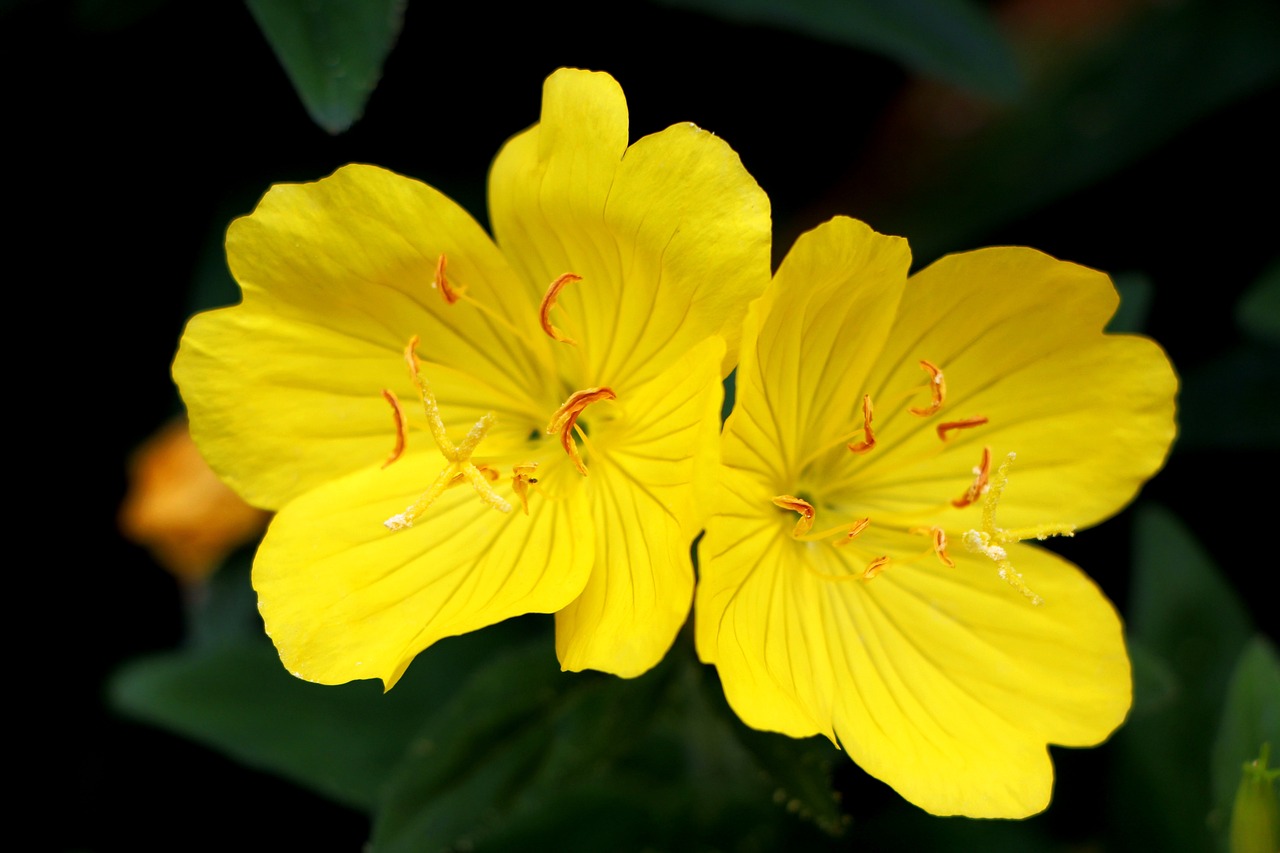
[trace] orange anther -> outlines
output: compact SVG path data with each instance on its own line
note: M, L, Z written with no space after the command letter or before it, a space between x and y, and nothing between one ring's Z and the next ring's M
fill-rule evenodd
M987 417L981 416L976 416L938 424L936 428L939 438L945 442L949 439L948 433L954 430L965 429L971 428L987 424L989 422Z
M876 577L886 568L890 561L889 556L883 556L873 559L861 575L864 580L870 580Z
M947 544L947 538L944 530L940 527L934 527L925 532L931 533L933 541L933 548L936 555L943 564L950 568L954 568L955 564L946 552Z
M385 469L400 458L406 446L406 419L403 413L398 400L394 393L387 389L382 389L382 395L392 407L396 433L395 445L391 453L381 467Z
M855 522L850 526L845 535L831 544L837 547L846 545L852 541L864 530L870 525L870 517L865 517Z
M432 286L440 291L446 303L451 305L457 303L466 288L455 288L449 281L446 275L446 255L442 253L438 258Z
M561 290L570 283L580 281L582 276L572 273L565 273L552 282L541 302L540 309L540 323L543 330L556 341L568 343L576 343L550 322L549 313L551 309L555 304Z
M414 335L409 340L404 351L404 359L410 371L411 376L416 382L419 378L420 364L419 360L416 354L416 349L420 340L418 336Z
M615 392L606 387L597 387L574 392L554 414L546 432L550 434L560 434L562 446L582 475L586 476L588 472L578 453L573 437L573 431L579 416L587 406L601 400L612 400L617 399Z
M991 460L991 451L989 446L984 446L980 464L975 470L975 479L961 498L951 501L956 508L964 508L974 503L988 491Z
M799 537L804 535L810 531L814 523L815 509L810 503L802 499L789 495L780 495L773 498L773 503L781 508L799 513L800 517L793 530L793 536Z
M532 475L536 472L538 462L514 465L512 479L513 489L521 501L526 515L529 515L528 502L529 486L538 482L537 478Z
M912 407L908 409L911 413L922 417L934 414L942 407L945 397L946 388L943 374L940 368L926 360L920 360L919 364L930 376L929 388L931 395L931 403L926 407Z
M870 451L875 445L875 438L872 428L873 406L870 394L864 394L862 404L864 419L864 440L846 445L849 450L857 455Z

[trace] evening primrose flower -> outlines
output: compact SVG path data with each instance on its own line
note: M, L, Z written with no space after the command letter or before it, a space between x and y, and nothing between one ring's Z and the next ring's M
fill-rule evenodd
M261 614L288 670L322 684L377 677L390 688L416 654L436 641L528 612L556 612L556 648L563 667L637 676L660 660L689 612L694 581L688 546L701 526L716 460L723 365L731 364L745 305L763 290L770 274L768 201L725 142L687 123L628 144L628 114L621 87L608 75L562 69L546 80L541 122L507 142L490 170L489 204L494 240L459 206L425 184L370 166L351 165L314 184L276 186L227 233L228 263L243 292L242 304L192 319L173 368L190 412L193 434L215 469L253 504L278 510L257 555L253 573Z
M1053 779L1047 744L1088 747L1104 740L1124 719L1131 700L1130 670L1118 616L1106 598L1076 566L1026 541L1070 534L1116 513L1161 464L1174 435L1175 375L1160 348L1145 338L1102 334L1118 298L1106 275L1016 247L948 256L908 279L908 244L841 217L801 237L745 321L735 409L726 422L720 487L699 553L701 570L695 613L698 654L718 669L730 705L749 726L799 737L821 734L842 746L860 766L930 813L991 817L1024 817L1047 806Z

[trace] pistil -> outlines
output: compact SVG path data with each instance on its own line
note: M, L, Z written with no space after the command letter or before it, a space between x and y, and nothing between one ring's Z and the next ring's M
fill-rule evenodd
M426 378L422 374L415 350L419 339L415 335L406 346L404 357L412 378L419 390L430 431L436 444L448 463L428 488L403 512L388 518L383 524L392 531L412 527L443 492L454 485L469 482L486 505L503 512L511 512L511 505L495 491L491 481L497 479L497 471L488 465L478 466L470 460L476 449L493 425L495 418L493 413L487 413L479 419L460 443L456 445L449 439L437 401ZM398 434L398 445L403 439L403 434ZM398 412L398 404L393 403L393 408Z

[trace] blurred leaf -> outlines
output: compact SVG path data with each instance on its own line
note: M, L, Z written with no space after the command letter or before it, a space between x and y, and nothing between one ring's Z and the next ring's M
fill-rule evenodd
M1235 666L1212 752L1212 783L1215 823L1225 832L1240 781L1242 764L1257 759L1264 744L1270 744L1274 750L1280 743L1280 662L1275 649L1267 639L1259 635L1254 638L1241 654Z
M826 739L817 737L798 740L774 733L758 731L739 725L737 729L738 739L746 748L774 787L771 799L802 819L813 823L830 835L840 835L845 831L846 819L832 790L831 777L835 760L847 760Z
M1024 83L1010 46L981 6L965 0L753 0L662 0L662 2L737 22L767 24L815 38L883 54L920 73L997 100L1009 100L1020 94Z
M1133 704L1130 715L1135 719L1160 711L1181 700L1181 690L1178 677L1163 658L1146 649L1141 642L1131 637L1127 643L1132 667L1133 687Z
M362 115L365 104L380 77L383 64L397 38L403 23L404 0L246 0L249 9L272 47L313 120L329 133L337 134L346 130Z
M198 648L211 648L219 645L248 642L260 644L264 629L250 577L255 545L237 551L201 585L190 589L187 604L188 643Z
M513 631L505 625L441 642L420 656L394 690L384 695L380 683L360 682L337 686L310 685L286 673L274 649L264 640L230 640L202 649L159 655L132 662L116 673L109 686L112 705L123 714L191 738L255 768L272 772L347 805L370 812L382 786L424 718L442 704L470 671L490 656ZM543 656L555 659L544 642Z
M1140 333L1145 327L1150 309L1153 292L1152 284L1148 278L1138 273L1126 273L1112 276L1113 282L1120 296L1120 304L1115 314L1107 325L1106 331L1113 333Z
M1280 447L1280 419L1276 415L1276 400L1280 399L1280 351L1276 346L1256 343L1245 343L1185 376L1179 400L1180 425L1178 450L1217 448L1236 450L1266 450Z
M794 796L775 797L779 784L739 742L740 725L726 715L722 697L709 697L705 670L677 648L657 669L638 679L625 680L591 674L564 674L534 650L519 650L493 660L427 722L395 776L374 826L374 849L381 853L392 851L475 850L592 853L599 850L730 851L749 853L782 849L787 838L809 850L823 846L818 831L794 818L807 808ZM824 814L835 810L825 765L815 759L780 771L790 787L825 801Z
M709 696L707 670L676 649L662 668L670 671L665 690L656 698L645 726L631 731L624 749L610 764L551 787L526 800L480 848L497 851L554 849L561 853L642 850L759 853L792 847L814 851L825 846L817 830L793 818L803 810L796 801L769 795L776 784L737 739L743 730L719 694ZM817 782L828 802L834 802L828 775Z
M1280 261L1271 266L1246 294L1237 306L1236 316L1240 327L1260 340L1275 345L1280 343Z
M1280 5L1271 0L1235 0L1223 3L1195 2L1156 4L1124 33L1081 59L1073 69L1036 87L997 123L935 171L922 175L915 191L903 194L871 217L885 233L912 234L913 256L923 261L975 243L982 234L1119 170L1212 111L1262 89L1280 78Z
M543 646L520 649L495 658L477 672L414 736L410 752L392 777L374 825L373 846L379 853L473 848L525 803L598 771L642 728L653 706L658 680L652 676L628 681L593 674L565 675Z
M1116 737L1118 759L1111 802L1115 812L1115 825L1123 837L1120 849L1147 849L1167 851L1201 851L1212 843L1205 824L1212 804L1209 786L1210 736L1217 725L1231 667L1253 631L1248 613L1199 545L1174 516L1164 509L1148 506L1137 512L1135 535L1136 562L1128 627L1133 647L1161 662L1175 681L1172 696L1136 696L1132 717ZM1135 689L1151 689L1152 679L1137 678ZM1169 688L1156 682L1163 694Z

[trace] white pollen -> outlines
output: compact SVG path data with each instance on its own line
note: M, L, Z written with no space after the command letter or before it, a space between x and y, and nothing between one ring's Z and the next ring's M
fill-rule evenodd
M394 531L412 527L412 520L407 518L405 514L401 513L393 516L383 522L384 526L388 529Z

